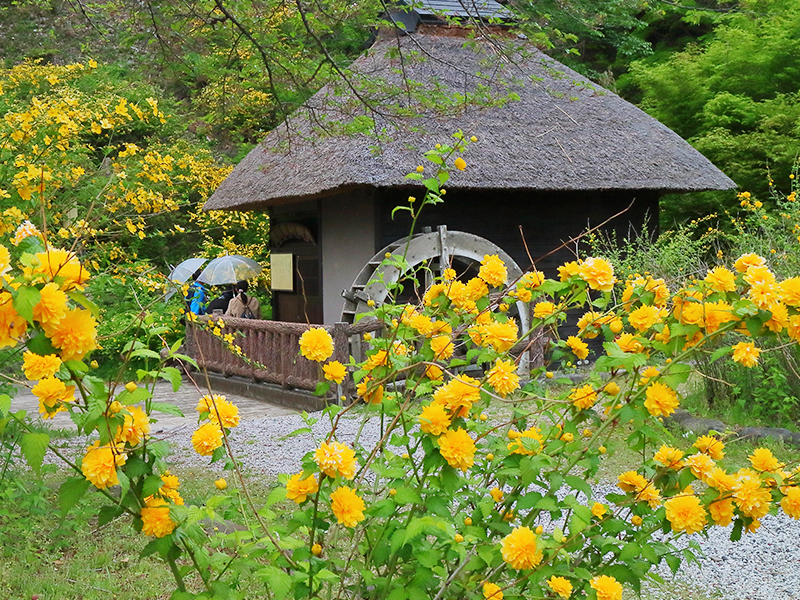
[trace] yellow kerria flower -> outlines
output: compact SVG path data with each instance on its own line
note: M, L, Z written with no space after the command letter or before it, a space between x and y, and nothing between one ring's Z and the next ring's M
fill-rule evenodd
M646 391L646 398L644 404L650 414L654 416L668 416L673 413L680 403L674 390L668 386L659 382L656 382L649 385Z
M354 478L357 464L355 453L352 449L336 441L330 443L322 442L319 448L315 451L314 460L322 472L329 477L334 478L341 476L349 480Z
M450 430L443 434L438 438L438 442L440 453L450 466L465 471L469 469L474 463L474 458L476 447L474 441L462 427L455 430Z
M584 341L579 338L575 336L569 336L567 340L566 339L566 344L578 359L583 359L587 358L589 353L588 346Z
M169 512L169 504L164 500L159 498L151 497L146 500L146 507L141 509L142 531L143 534L160 538L164 537L172 533L177 525L170 517Z
M786 305L794 307L800 307L800 277L795 277L793 278L787 279L780 283L778 287L781 299Z
M730 498L719 499L709 504L708 509L711 518L716 525L723 527L727 527L732 522L734 515L734 508L733 499L729 497Z
M590 288L596 290L606 292L611 291L616 280L614 276L614 269L610 262L604 259L595 257L590 257L583 261L578 268L578 273L582 279L588 283Z
M351 528L354 527L365 518L363 513L365 506L363 499L358 496L355 492L348 487L342 486L332 493L330 497L332 511L336 517L339 523Z
M39 264L32 271L32 276L41 275L48 281L54 281L58 279L62 281L61 286L63 290L82 289L83 284L89 279L89 273L81 264L76 254L67 250L56 248L50 248L45 251L36 254Z
M790 487L785 491L785 496L781 501L781 507L788 516L793 519L800 519L800 487Z
M0 348L9 346L13 347L20 341L27 330L27 321L17 313L13 306L12 295L8 292L0 292Z
M539 429L535 426L521 432L509 431L509 437L512 437L512 441L507 445L507 449L513 454L532 455L540 453L543 442L543 438ZM538 444L530 442L534 439Z
M534 318L544 319L553 314L556 310L556 306L554 303L547 301L540 301L534 305L533 314Z
M573 587L569 580L563 577L557 576L552 576L547 582L547 583L551 590L562 598L567 599L572 594Z
M198 428L194 433L191 440L194 448L197 453L202 456L211 456L216 449L222 446L222 431L217 423L208 422Z
M594 577L590 582L590 586L596 591L597 600L621 600L623 589L621 584L613 577L604 575Z
M370 376L365 377L357 384L356 389L357 394L364 399L364 401L370 404L380 404L383 398L384 392L384 386L375 384Z
M734 263L734 267L738 272L743 273L747 271L750 267L757 266L762 266L766 264L766 260L762 257L753 253L741 255Z
M725 444L713 436L705 435L697 438L693 446L705 454L708 454L713 460L722 460L724 457L724 452Z
M286 488L286 497L298 504L305 502L308 495L314 495L319 489L319 484L314 474L304 479L302 477L303 471L294 475L287 481Z
M573 401L573 405L580 410L584 410L592 407L596 403L597 397L597 393L589 383L579 388L573 388L568 398Z
M731 292L736 290L735 275L732 271L722 266L718 266L708 272L704 280L714 291L721 292Z
M478 276L489 285L493 287L499 287L505 284L507 280L507 269L505 265L498 255L485 255L481 263Z
M684 453L680 450L663 444L653 457L655 461L663 465L664 467L676 470L680 470L683 466L682 460Z
M480 325L478 329L480 336L480 341L476 342L485 347L490 346L498 352L505 352L511 349L517 341L518 333L518 327L515 319L511 318L504 323L494 321L484 325Z
M56 283L51 282L45 285L40 291L40 301L33 307L33 317L44 326L55 324L59 321L66 315L68 307L67 305L68 297L59 287Z
M640 332L644 332L660 322L661 318L661 310L656 306L643 305L634 310L629 314L628 319L630 325Z
M504 493L500 488L496 487L495 487L490 490L490 495L493 499L495 503L499 503L502 499L504 495Z
M706 524L706 517L707 513L700 500L694 495L682 494L667 500L664 504L666 511L666 518L670 523L673 531L678 532L684 531L689 534L696 533L703 530Z
M509 394L513 392L520 387L520 378L517 372L517 367L513 360L505 361L501 359L497 359L494 366L487 374L487 380L489 384L498 394L504 398Z
M461 157L457 157L454 162L454 166L458 169L462 171L466 169L466 164L465 160Z
M345 365L344 365L338 361L331 361L323 365L323 370L325 379L332 381L338 384L342 383L347 372Z
M501 553L504 561L513 568L518 570L529 569L533 568L539 564L543 557L543 552L537 548L537 535L528 527L524 526L515 529L502 540L501 545Z
M436 389L433 396L435 402L445 404L450 411L453 417L460 416L466 416L471 408L473 403L480 399L480 382L477 380L467 375L459 375L444 385Z
M439 335L432 338L430 344L434 354L434 360L446 360L452 357L454 350L454 344L448 335Z
M333 353L333 341L327 330L317 327L312 327L301 335L299 342L301 354L309 360L320 362L327 360Z
M751 342L740 342L732 346L733 354L733 361L749 368L754 366L758 363L758 359L761 351Z
M484 582L483 587L483 595L485 599L490 600L503 600L504 595L500 588L497 584L490 582Z
M595 502L592 507L591 510L592 515L599 519L603 517L607 511L607 507L601 503Z
M765 448L757 448L748 458L754 469L760 472L775 472L782 468L784 464L779 462L769 449Z
M629 471L618 476L618 485L624 492L639 492L649 484L646 478L634 471Z
M28 380L37 380L55 376L62 364L61 360L56 354L39 355L26 350L23 355L23 372Z
M770 491L764 486L760 474L749 469L741 469L736 475L736 482L733 488L734 492L733 497L736 504L745 516L755 519L760 519L769 512L772 499Z
M129 406L124 408L124 423L122 427L118 428L115 438L115 442L124 444L127 443L132 446L136 446L146 439L150 432L150 420L148 415L139 406Z
M61 357L64 361L81 359L88 353L96 349L97 322L88 310L80 309L70 309L62 319L45 330L49 336L52 344L61 350Z
M48 377L39 381L31 390L34 395L38 398L40 406L40 412L43 418L51 418L58 412L66 410L62 403L67 402L73 402L75 399L74 394L75 386L66 386L64 382L54 377Z
M431 435L438 436L445 432L450 427L451 419L443 404L439 403L432 403L424 407L418 419L420 424L420 428L423 432Z
M111 446L100 446L99 440L87 448L88 449L82 461L81 468L83 474L97 489L105 489L111 486L118 485L119 481L116 470L118 466L124 465L126 461L126 454L119 449Z

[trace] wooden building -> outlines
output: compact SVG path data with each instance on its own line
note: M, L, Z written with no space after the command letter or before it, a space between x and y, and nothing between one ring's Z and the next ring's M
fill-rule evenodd
M331 324L343 320L344 293L352 293L355 280L382 248L409 234L408 212L392 220L392 208L425 191L403 177L425 161L422 154L439 143L448 143L456 130L478 138L465 155L466 171L454 173L447 186L446 202L424 211L420 225L474 233L503 249L523 270L531 266L524 244L534 258L545 255L559 244L631 205L631 209L608 225L623 236L642 234L646 221L657 224L659 199L662 194L736 187L725 175L675 133L634 106L496 27L462 28L442 19L442 12L464 17L462 4L451 0L431 0L426 7L394 15L404 28L380 33L373 46L351 65L357 90L343 84L327 85L245 157L207 202L205 210L269 210L272 228L274 295L273 317L277 320ZM536 264L547 273L574 255L565 250ZM501 8L489 0L481 0L481 18ZM430 92L430 104L408 93L409 86Z

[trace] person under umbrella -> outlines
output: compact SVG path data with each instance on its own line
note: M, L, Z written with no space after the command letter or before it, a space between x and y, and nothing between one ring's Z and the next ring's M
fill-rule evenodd
M202 271L201 269L197 269L191 278L193 283L189 286L185 299L188 309L188 311L197 315L202 315L206 314L206 306L207 296L206 291L202 284L197 280Z
M221 295L210 302L206 309L208 314L215 314L215 311L220 311L221 315L227 313L229 303L236 293L232 285L230 289L223 291Z
M258 299L253 296L248 297L247 293L249 286L247 280L237 282L235 288L236 294L231 300L225 315L240 318L259 319L259 312L260 308Z

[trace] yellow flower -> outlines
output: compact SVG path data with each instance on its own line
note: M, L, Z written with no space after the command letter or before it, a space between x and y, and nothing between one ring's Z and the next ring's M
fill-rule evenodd
M682 460L684 453L678 449L663 445L661 447L654 456L654 460L660 463L665 467L676 470L680 470L683 466Z
M177 524L171 520L169 513L169 504L164 500L159 498L151 497L146 501L146 507L141 509L142 529L143 534L160 538L170 534L173 532Z
M40 406L40 412L45 419L51 418L58 412L66 410L62 403L67 402L73 402L75 399L74 394L75 386L66 386L64 382L54 377L48 377L39 381L31 390L34 395L38 398Z
M124 465L126 461L126 455L117 448L110 446L100 446L99 440L87 448L88 449L82 461L81 468L83 474L97 489L105 489L111 486L118 485L119 481L116 470L118 466Z
M736 270L741 273L747 272L749 268L755 266L762 266L766 264L766 260L762 257L753 253L745 254L739 257L734 264Z
M435 381L439 381L443 379L443 372L441 368L436 365L427 365L424 375L428 378Z
M733 353L733 360L738 363L746 367L752 367L757 364L760 351L752 342L739 342L732 347Z
M454 164L455 167L462 171L466 169L466 163L463 158L459 157L455 159Z
M443 434L438 439L440 454L443 456L450 466L466 471L474 464L474 456L476 448L474 441L462 427L455 430L450 430Z
M161 477L163 484L159 490L159 493L162 497L179 505L183 505L184 501L177 490L180 484L177 476L171 475L167 470Z
M772 497L770 491L763 486L759 474L748 469L742 469L737 474L733 497L736 504L745 516L755 519L759 519L768 514Z
M511 318L505 323L497 322L493 322L479 327L480 339L480 344L485 347L490 346L494 348L497 352L505 352L511 349L517 341L518 329L515 319Z
M589 383L579 388L573 388L569 397L573 401L573 405L580 410L584 410L593 407L597 399L597 393Z
M490 494L493 499L495 503L499 503L502 499L504 495L504 493L499 487L495 487L490 490Z
M551 590L562 598L567 599L572 594L573 587L569 580L563 577L557 576L552 576L547 582L547 583Z
M721 468L716 466L704 474L703 481L709 486L721 492L725 492L733 490L736 480L734 476L727 473Z
M6 292L0 292L0 348L8 346L15 346L22 338L27 329L27 321L17 313L13 306L11 293Z
M634 471L629 471L618 476L618 485L624 492L638 492L647 487L648 481L641 475Z
M460 416L466 416L471 408L473 403L480 399L480 382L472 377L465 375L459 375L444 385L436 389L433 396L435 402L445 404L450 411L453 417Z
M754 469L760 472L775 472L782 468L784 465L777 460L769 449L765 448L757 448L748 458Z
M120 443L127 443L132 446L136 446L146 439L150 431L150 420L148 415L140 407L134 406L125 407L124 420L123 426L118 429L115 438L115 442Z
M697 533L703 529L706 523L706 518L707 512L697 497L693 495L683 494L668 499L664 504L666 511L666 518L670 523L673 531L679 532L684 531L689 534Z
M237 406L230 402L229 402L223 397L221 401L215 402L216 410L212 409L209 413L209 420L214 423L221 423L222 426L226 428L232 428L238 426L240 421L239 410Z
M582 279L588 283L590 288L596 290L606 292L611 291L615 282L614 271L613 267L611 263L601 258L591 257L579 264L578 273Z
M365 505L362 499L352 490L348 487L342 486L332 493L330 497L332 510L337 519L338 523L350 528L354 527L365 518L363 513Z
M543 438L540 431L537 427L532 427L522 432L509 431L509 436L513 441L507 445L508 450L513 454L531 455L538 454L541 449L543 442ZM529 441L525 442L524 440L535 440L539 444L534 444Z
M420 429L424 432L435 436L439 436L449 428L451 421L450 417L447 412L444 405L439 403L432 403L425 407L422 411L419 417Z
M388 352L385 350L379 350L367 358L362 368L367 371L371 371L378 367L388 365Z
M222 446L222 432L218 424L213 422L208 422L197 429L192 436L191 440L194 448L197 453L202 456L211 456L216 449Z
M61 359L55 354L39 355L26 350L23 355L24 360L22 369L25 375L28 380L34 380L52 377L59 371L62 363Z
M454 346L452 341L449 336L443 335L439 335L431 338L431 349L434 351L434 360L446 360L453 356Z
M80 360L89 352L97 348L96 341L96 330L97 322L88 310L80 309L72 309L67 311L66 315L55 324L51 326L47 332L53 345L61 350L61 360Z
M579 338L575 336L569 336L566 341L566 345L568 346L578 359L586 359L589 353L588 346L584 341Z
M537 547L537 537L530 528L525 526L514 529L501 541L501 553L505 562L515 569L519 570L526 569L530 569L538 565L541 561L543 557L543 553Z
M305 479L302 479L303 472L301 471L290 478L286 485L286 497L300 504L306 501L308 495L316 493L319 489L319 485L316 478L313 474Z
M357 384L356 389L357 394L363 398L365 402L372 404L380 404L383 398L384 392L384 386L374 384L370 376L365 377Z
M320 556L322 553L322 546L318 543L314 543L311 550L313 555L316 556Z
M597 600L621 600L623 589L621 584L613 577L604 575L600 575L593 578L590 582L590 586L595 590L596 590Z
M332 361L323 365L323 370L325 379L332 381L338 384L342 383L346 374L346 367L338 361Z
M734 514L734 507L732 498L717 499L708 506L708 510L712 520L717 526L726 527L732 522Z
M513 360L504 361L498 358L495 365L487 374L487 381L498 394L504 398L511 393L520 387L520 378L516 371L517 367Z
M336 441L332 441L329 445L327 442L322 442L319 448L315 451L314 460L322 472L329 477L334 478L341 476L349 480L354 479L357 463L354 451L346 446Z
M603 517L607 511L606 506L601 503L595 502L592 507L591 510L592 515L599 519Z
M785 496L781 501L781 507L788 516L793 519L800 519L800 488L796 487L789 487L786 491Z
M616 343L623 352L632 353L638 353L642 351L643 347L640 340L630 333L623 333L616 339Z
M483 595L485 599L490 600L503 600L504 595L500 588L497 584L490 582L484 582L483 587Z
M507 268L501 259L496 255L484 255L479 271L478 276L489 285L495 287L499 287L505 284L507 280Z
M67 303L68 297L59 287L56 283L51 282L45 285L40 292L40 301L33 307L33 317L44 326L55 324L63 318L67 312Z
M536 318L543 319L553 314L556 310L556 306L554 303L547 301L540 301L534 305L533 316Z
M709 271L704 280L714 291L721 292L736 291L735 274L725 267L719 266Z
M55 248L50 248L45 251L34 255L39 262L38 266L33 269L32 275L42 275L49 281L62 281L62 288L66 291L73 289L82 289L83 284L89 279L89 273L80 263L76 254L67 250Z
M611 380L602 390L607 394L613 396L617 395L620 391L619 385L615 382Z
M666 385L659 382L656 382L649 385L646 391L646 398L644 405L652 416L668 416L673 413L679 404L676 392Z
M780 283L778 287L779 289L781 300L787 305L794 307L800 307L800 277L796 277L787 279Z
M630 325L640 332L643 332L649 329L661 320L661 312L659 308L655 306L643 305L631 312L628 317Z
M705 435L698 438L692 446L696 448L701 452L708 455L715 460L722 460L724 457L724 452L725 444L713 436Z
M309 360L320 362L327 360L333 353L333 341L327 330L317 327L312 327L301 335L299 342L301 354Z

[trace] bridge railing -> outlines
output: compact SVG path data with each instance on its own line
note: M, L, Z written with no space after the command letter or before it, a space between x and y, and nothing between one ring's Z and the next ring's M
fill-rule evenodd
M330 358L346 364L351 354L357 358L361 357L363 333L380 330L381 326L377 320L364 319L357 324L339 323L330 326L236 318L224 316L200 316L196 323L189 323L187 338L188 353L197 361L199 368L229 376L233 375L280 385L285 388L295 388L314 391L319 380L318 364L299 355L299 337L311 327L324 327L331 335L334 342L334 355ZM233 333L236 345L242 347L242 354L249 358L250 363L229 350L226 343L207 330L205 326L209 319L216 323L221 319L225 325L219 329L222 335Z

